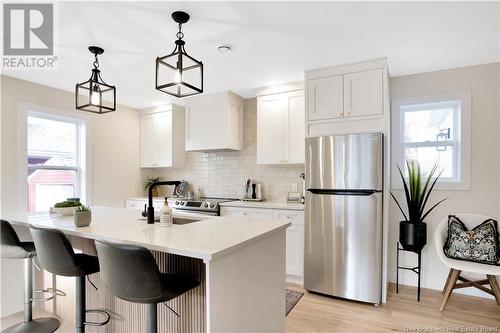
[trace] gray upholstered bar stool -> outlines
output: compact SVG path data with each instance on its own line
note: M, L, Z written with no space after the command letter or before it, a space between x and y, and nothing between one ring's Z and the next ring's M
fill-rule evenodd
M31 225L30 229L37 251L39 260L43 268L49 272L58 275L72 277L76 277L76 333L85 333L85 325L94 326L102 326L108 323L110 319L109 315L106 311L95 309L86 309L85 280L86 276L99 272L99 263L97 257L85 254L75 254L75 253L69 241L61 231L56 229L38 227ZM104 315L107 318L101 322L94 322L86 321L86 313L96 313Z
M1 226L0 234L1 236L1 254L2 258L17 259L22 259L24 262L24 321L8 328L2 331L2 333L47 333L54 332L59 326L59 321L54 318L42 318L32 319L32 312L33 291L32 286L32 267L33 259L36 255L35 247L33 242L21 242L18 237L15 231L8 221L0 220ZM46 299L52 299L53 296ZM41 300L45 300L43 297Z
M171 300L198 286L200 282L189 276L184 274L172 274L160 273L158 266L151 252L145 248L137 246L111 243L100 241L95 241L97 251L101 270L101 277L106 287L118 297L129 302L147 304L147 333L157 333L157 304Z

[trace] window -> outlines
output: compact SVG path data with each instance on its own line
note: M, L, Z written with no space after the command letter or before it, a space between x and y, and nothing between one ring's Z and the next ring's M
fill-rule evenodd
M401 165L406 175L405 160L417 160L426 174L437 162L438 170L442 172L437 188L446 189L468 189L470 185L470 93L455 94L417 98L393 101L393 171L392 175L393 186L398 189L401 185L395 164Z
M45 113L35 112L28 112L27 123L27 147L28 189L27 194L28 212L46 211L57 202L76 197L80 198L84 193L82 186L83 172L82 163L84 159L82 139L85 129L84 124L81 120L65 118Z

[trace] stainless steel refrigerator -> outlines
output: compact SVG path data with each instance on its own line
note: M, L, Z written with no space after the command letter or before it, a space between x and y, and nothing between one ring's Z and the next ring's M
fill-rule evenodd
M348 299L372 303L380 303L382 291L381 280L382 276L383 160L383 133L367 133L345 135L316 137L306 139L306 180L304 286L307 290Z

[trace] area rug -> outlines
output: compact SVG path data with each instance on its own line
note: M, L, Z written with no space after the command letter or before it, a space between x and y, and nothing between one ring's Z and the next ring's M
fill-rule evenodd
M285 305L286 315L291 311L298 302L300 299L304 294L304 293L288 289L286 289L286 301Z

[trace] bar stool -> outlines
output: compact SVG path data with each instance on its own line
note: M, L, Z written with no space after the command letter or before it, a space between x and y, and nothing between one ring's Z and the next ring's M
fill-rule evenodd
M97 252L101 269L101 277L103 282L108 289L118 297L129 302L147 304L147 333L157 333L157 303L166 302L173 299L198 286L200 282L187 275L183 274L172 274L160 273L158 266L151 252L145 248L137 246L111 243L102 241L95 241Z
M110 319L110 315L106 311L95 309L86 309L85 280L86 276L99 272L99 263L97 257L85 254L76 254L67 238L60 230L48 228L39 227L32 225L30 229L37 251L39 260L43 268L49 272L54 274L63 276L76 277L76 333L85 333L85 326L102 326L108 323ZM106 318L103 322L96 322L86 321L86 312L91 313L103 314Z
M54 296L46 298L34 298L32 286L32 267L33 259L36 255L35 247L33 242L21 242L18 237L15 231L8 221L0 220L1 228L0 232L1 238L1 254L2 258L15 259L22 259L24 262L24 321L8 328L2 331L2 333L47 333L54 332L60 325L59 320L52 318L42 318L32 319L32 304L33 300L51 300ZM41 292L49 291L48 289Z

